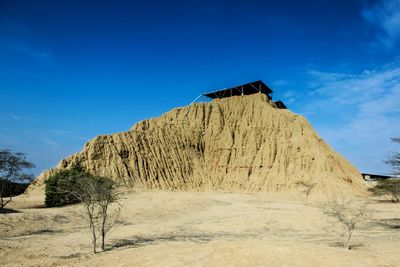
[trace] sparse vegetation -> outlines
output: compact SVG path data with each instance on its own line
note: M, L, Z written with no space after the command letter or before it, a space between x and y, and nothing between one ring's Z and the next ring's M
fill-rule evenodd
M387 164L391 166L392 168L392 174L395 175L400 175L400 154L399 152L395 152L391 154L385 162ZM396 137L398 138L391 138L391 140L395 143L400 143L400 137Z
M79 164L75 164L69 169L59 171L50 177L45 181L45 207L53 207L62 206L70 204L78 203L80 201L71 193L75 191L80 179L89 175L81 168Z
M316 184L315 183L299 181L299 182L296 183L302 193L305 195L307 201L311 192L314 188Z
M375 186L373 188L369 189L375 196L381 196L386 195L390 197L391 201L395 203L399 203L400 201L400 179L395 178L393 179L379 180Z
M347 239L345 243L345 248L350 251L351 247L351 239L355 230L362 224L366 222L369 216L369 212L366 203L360 202L356 202L351 200L347 200L344 198L339 199L341 200L336 199L325 204L323 208L323 213L328 216L335 218L337 222L346 228L347 235Z
M23 172L24 169L30 169L34 167L34 164L26 160L24 154L19 152L13 152L7 149L2 149L4 150L0 150L0 209L4 208L12 199L12 197L18 194L21 190L21 186L25 185L33 180L33 175Z
M92 176L88 175L80 178L77 182L77 186L71 193L74 197L80 201L84 208L82 216L88 223L92 233L92 238L93 252L96 253L97 241L101 237L101 247L104 252L105 248L106 240L106 235L114 225L119 216L120 210L120 193L115 182L110 179L104 177Z
M393 203L400 203L400 178L391 178L393 179L378 180L376 186L375 186L369 190L376 196L388 195ZM400 152L396 152L389 155L388 159L384 162L392 167L392 174L396 176L400 175ZM400 137L396 138L390 139L395 143L400 143Z
M117 184L112 180L108 178L89 174L82 169L79 164L76 164L69 169L60 171L49 178L46 182L45 195L46 193L45 206L50 207L61 206L80 202L84 209L81 217L87 221L91 230L92 238L93 252L97 253L97 240L101 237L101 247L104 252L106 241L106 235L115 224L120 212L120 202L119 204L120 194Z

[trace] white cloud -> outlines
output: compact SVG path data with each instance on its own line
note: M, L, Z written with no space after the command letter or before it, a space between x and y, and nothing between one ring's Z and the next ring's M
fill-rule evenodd
M347 155L352 155L351 161L355 163L360 169L379 172L378 168L382 170L387 169L382 162L389 151L397 150L390 141L390 137L400 136L400 64L396 63L377 70L366 70L358 74L321 72L313 70L309 72L310 78L310 98L301 113L311 116L322 116L327 119L319 125L317 131L330 143L335 147L341 147L341 152ZM356 147L357 152L349 150Z
M274 87L275 86L280 87L280 86L284 86L288 84L288 82L284 80L277 80L272 83Z
M44 137L39 137L39 140L48 145L55 147L59 145L58 143L48 138Z
M9 114L10 118L12 118L14 120L22 120L22 117L18 115L14 114Z
M86 137L75 136L74 138L73 136L73 139L81 141L85 141L86 142L90 140L90 138Z
M336 102L342 104L358 104L373 100L381 100L381 98L397 88L400 81L400 67L395 67L391 66L380 70L365 70L361 73L357 74L337 73L328 73L316 71L310 71L309 73L313 78L310 84L314 93L330 97Z
M54 135L69 135L73 133L73 132L69 130L57 129L53 129L49 131L51 132L50 133Z
M12 53L28 57L45 64L51 65L54 63L54 59L53 55L49 52L47 48L42 46L37 46L37 37L39 34L41 39L47 40L44 35L33 30L28 26L13 18L6 17L0 21L0 33L2 37L0 41L0 49L6 54Z
M381 30L381 34L378 38L386 47L391 48L395 45L400 41L400 0L383 0L369 8L362 10L362 16L371 24L377 27Z
M53 57L52 59L52 55L49 52L37 50L27 44L3 40L0 40L0 47L6 51L8 52L12 52L28 56L34 59L48 64L52 63Z

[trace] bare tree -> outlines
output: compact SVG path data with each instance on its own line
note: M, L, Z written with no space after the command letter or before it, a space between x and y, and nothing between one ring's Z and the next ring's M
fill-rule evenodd
M385 161L384 162L392 167L392 174L395 175L400 175L400 154L399 152L395 152L390 155L389 156L387 160ZM398 138L391 138L391 140L395 143L399 143L400 145L400 137L396 137Z
M93 252L96 253L97 241L101 237L101 247L104 252L105 248L106 240L106 235L114 225L119 215L121 206L119 201L121 195L115 182L107 178L88 175L83 177L77 182L77 186L70 193L80 201L84 208L83 217L88 223L91 230L92 238Z
M345 227L347 232L347 240L345 243L345 247L348 251L351 249L351 239L354 232L360 225L366 222L369 216L369 212L366 203L362 202L358 202L351 200L346 200L344 197L339 200L337 199L329 202L324 205L323 210L324 214L332 217L336 219L336 221Z
M306 196L306 200L308 200L308 197L316 185L316 183L307 182L299 181L296 183L298 187L299 186L301 192Z
M33 163L27 161L24 154L19 152L12 152L8 149L0 150L0 208L4 208L12 199L13 195L14 197L13 186L17 183L27 183L33 181L33 174L28 174L23 172L24 169L29 169L34 167Z
M395 203L399 203L400 201L400 179L398 178L390 178L392 179L378 180L376 185L368 190L374 194L372 195L379 196L387 195L389 196L391 201Z
M396 177L398 178L394 178L382 180L378 180L377 184L373 188L369 189L373 194L377 196L388 195L392 202L399 203L400 201L400 177ZM392 167L392 174L396 176L400 175L400 152L395 152L390 154L388 158L384 162ZM396 143L400 143L400 138L391 138L392 141Z

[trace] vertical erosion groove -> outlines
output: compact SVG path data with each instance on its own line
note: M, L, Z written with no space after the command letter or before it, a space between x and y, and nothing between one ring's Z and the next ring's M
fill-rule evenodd
M316 183L315 188L327 193L331 190L337 190L357 192L364 192L366 188L357 169L323 142L304 118L289 111L274 108L261 93L247 96L231 97L207 103L196 103L188 107L175 109L157 118L143 121L136 124L127 132L97 137L87 143L82 151L63 160L55 169L67 168L78 160L91 172L123 180L126 185L140 185L148 189L191 190L260 191L285 191L295 190L293 185L301 181ZM41 183L55 170L49 170L39 176L35 186Z

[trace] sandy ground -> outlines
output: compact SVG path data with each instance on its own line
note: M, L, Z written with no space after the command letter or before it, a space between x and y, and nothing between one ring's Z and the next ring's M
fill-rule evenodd
M95 254L91 253L90 235L87 226L78 214L82 208L78 205L48 209L40 207L44 195L33 192L29 197L17 197L9 207L10 213L0 214L0 266L178 266L400 266L400 205L382 201L370 200L371 219L355 232L353 240L355 247L348 252L340 244L345 238L343 229L330 218L322 214L321 202L306 200L301 196L289 196L260 193L244 194L218 193L170 192L131 192L124 197L121 216L114 230L108 236L108 251Z

